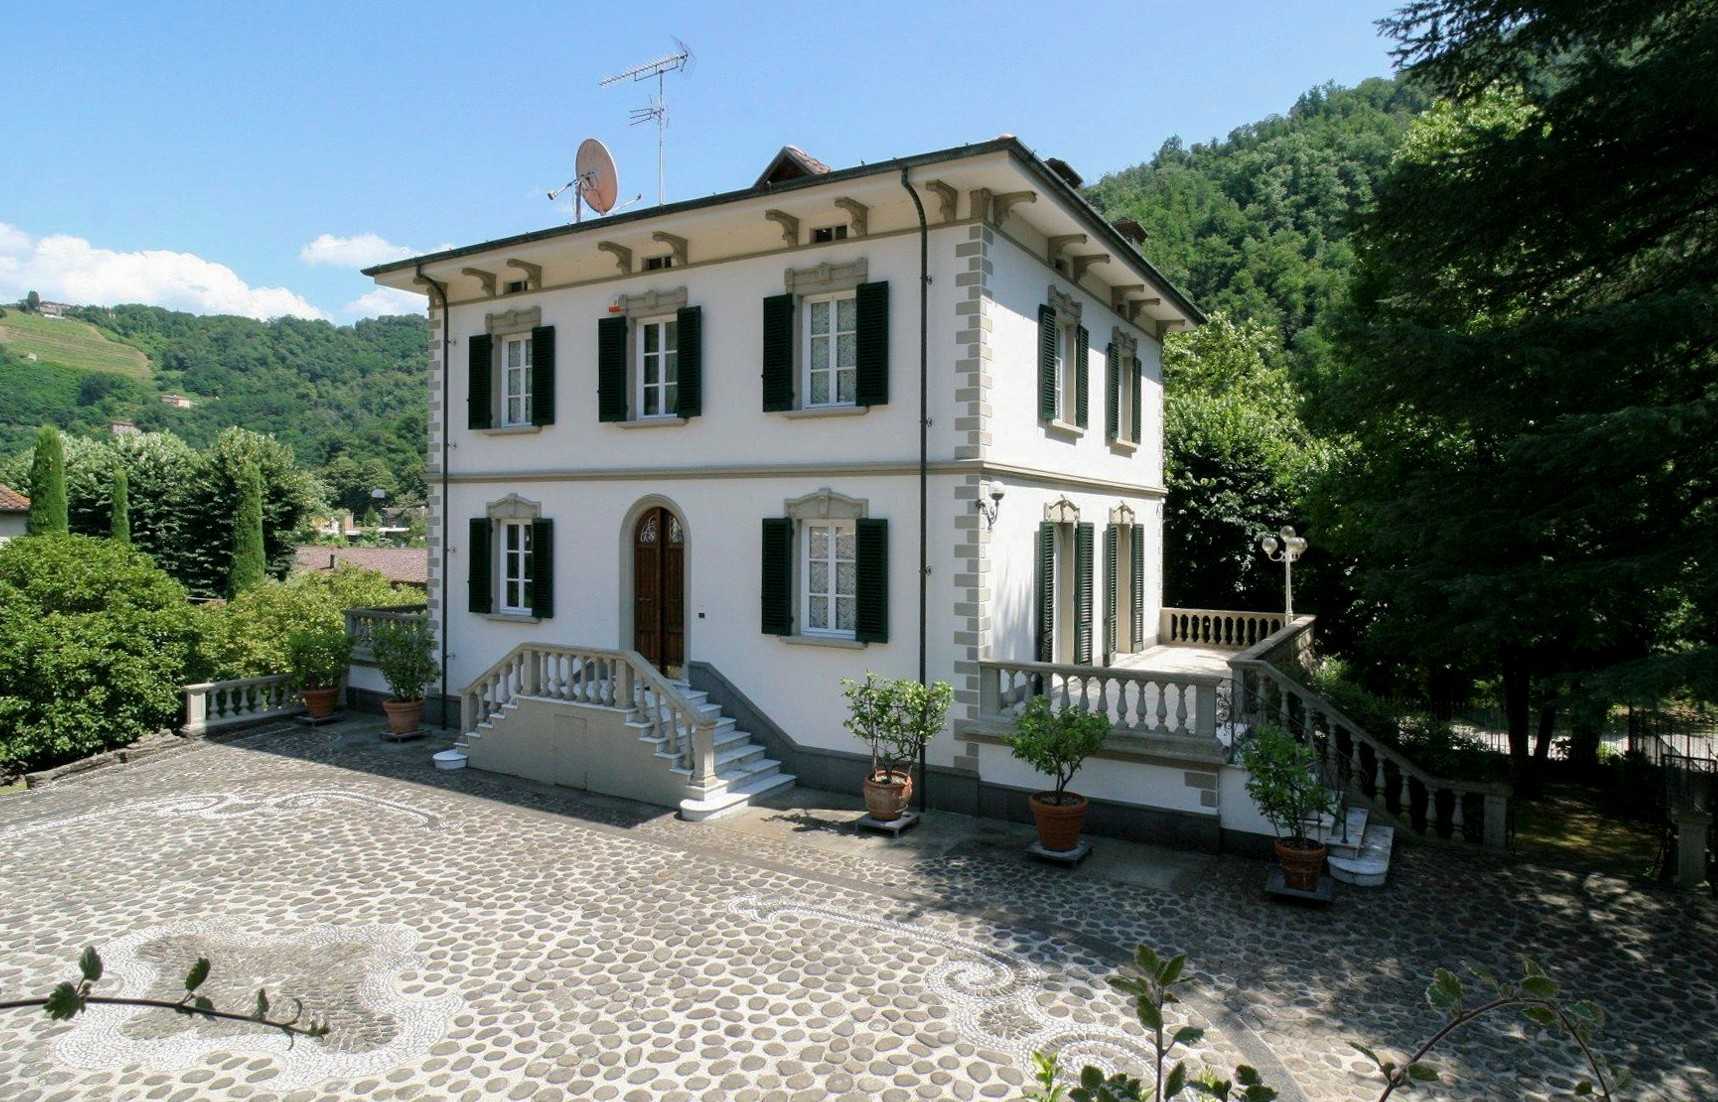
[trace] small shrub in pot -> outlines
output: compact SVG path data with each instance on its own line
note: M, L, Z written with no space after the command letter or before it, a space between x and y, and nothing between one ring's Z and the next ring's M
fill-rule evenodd
M287 655L293 684L300 692L308 712L315 718L323 718L333 713L340 687L351 657L351 643L343 628L317 627L293 632L287 639Z
M1045 696L1034 697L1017 719L1009 744L1014 756L1055 781L1053 789L1029 797L1041 844L1048 850L1064 852L1077 848L1087 806L1086 798L1067 791L1067 787L1086 759L1101 748L1112 727L1107 716L1078 705L1056 711Z
M1326 855L1326 846L1308 837L1307 826L1332 810L1335 798L1317 774L1317 757L1313 748L1300 742L1282 728L1266 725L1260 727L1243 751L1242 764L1250 774L1245 789L1276 833L1275 851L1283 871L1285 886L1299 890L1316 890Z
M438 671L432 654L434 638L426 622L419 619L379 623L373 630L371 637L372 653L390 689L391 697L383 702L391 733L399 735L415 733L420 729L424 705L424 691L434 681Z
M930 741L941 729L952 701L952 685L938 681L927 686L908 679L894 680L867 673L864 682L844 678L841 686L850 711L843 725L871 749L871 764L864 785L868 814L881 823L898 819L908 806L913 788L912 767Z

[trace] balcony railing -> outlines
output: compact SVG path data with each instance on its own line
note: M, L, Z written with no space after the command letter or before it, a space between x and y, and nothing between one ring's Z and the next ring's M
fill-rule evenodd
M373 663L372 637L377 626L384 623L418 621L424 620L427 614L427 604L412 605L380 608L353 608L345 611L346 632L352 643L352 661L359 663Z
M1256 645L1284 627L1282 614L1164 607L1160 612L1158 642L1167 645L1198 646L1224 650L1243 651Z
M199 735L225 728L296 714L304 709L298 693L291 688L289 676L282 674L185 685L186 721L183 730L186 735Z
M1011 724L1035 696L1047 696L1054 708L1080 707L1109 716L1115 734L1146 736L1175 736L1215 741L1219 691L1226 679L1217 675L1184 673L1171 674L1146 670L1001 660L980 660L980 721Z

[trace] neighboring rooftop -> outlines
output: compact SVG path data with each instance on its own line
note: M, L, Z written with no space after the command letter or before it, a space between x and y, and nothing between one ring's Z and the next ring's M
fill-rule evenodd
M295 550L294 573L327 572L343 565L378 571L390 581L422 587L428 587L428 551L424 548L389 548L335 547L320 545L300 545Z
M831 171L829 166L796 146L784 145L754 183L754 187L782 183L810 176L824 175Z
M0 484L0 512L27 512L30 506L30 498L4 484Z

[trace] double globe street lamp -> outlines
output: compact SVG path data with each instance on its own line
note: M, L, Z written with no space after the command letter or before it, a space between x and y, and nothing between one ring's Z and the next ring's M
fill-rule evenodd
M1298 536L1292 526L1284 526L1277 535L1267 535L1261 539L1261 546L1269 560L1283 563L1285 574L1285 620L1293 620L1292 593L1292 564L1307 550L1307 540Z

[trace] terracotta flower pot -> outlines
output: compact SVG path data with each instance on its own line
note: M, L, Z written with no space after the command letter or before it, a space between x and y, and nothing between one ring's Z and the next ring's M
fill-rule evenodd
M325 718L334 712L339 693L338 686L323 688L301 688L301 697L309 715L315 719Z
M1284 876L1284 886L1295 890L1312 891L1317 889L1327 853L1327 847L1323 844L1309 843L1304 847L1278 840L1274 844L1275 853Z
M414 734L420 730L425 701L421 698L415 700L405 701L388 698L383 700L382 705L387 717L388 728L392 734L401 735Z
M886 775L879 773L866 778L864 785L865 802L869 816L879 822L889 822L899 818L908 807L913 787L911 773L892 771Z
M1079 844L1083 822L1088 804L1085 798L1072 793L1063 793L1064 803L1054 803L1054 793L1045 792L1029 796L1029 803L1035 820L1040 843L1047 851L1064 852L1075 849Z

